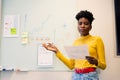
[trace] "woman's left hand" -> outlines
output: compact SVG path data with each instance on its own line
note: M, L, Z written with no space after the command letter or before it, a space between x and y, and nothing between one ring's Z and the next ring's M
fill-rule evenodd
M89 56L86 56L86 58L90 64L95 64L97 67L98 63L98 60L93 57Z

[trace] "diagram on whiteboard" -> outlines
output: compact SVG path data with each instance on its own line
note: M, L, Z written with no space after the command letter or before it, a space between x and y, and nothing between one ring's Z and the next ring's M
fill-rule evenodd
M60 44L68 44L72 42L74 38L76 33L75 34L75 30L76 28L74 20L75 21L76 8L75 3L77 1L71 1L67 0L63 2L64 1L60 1L52 0L52 2L47 0L48 1L44 1L40 3L39 3L40 1L38 0L35 2L31 2L36 5L32 5L28 6L25 8L25 12L21 15L21 21L24 21L22 22L21 23L21 32L28 32L29 38L29 42L30 44L35 43L48 42L52 42L59 45ZM38 1L38 3L36 2Z

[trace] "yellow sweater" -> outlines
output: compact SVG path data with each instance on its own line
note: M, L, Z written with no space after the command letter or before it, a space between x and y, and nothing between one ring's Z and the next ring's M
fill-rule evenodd
M85 36L82 36L79 38L75 40L73 45L76 46L78 46L86 44L88 45L89 51L90 56L91 56L97 59L98 61L98 65L97 66L89 63L87 60L83 60L77 59L78 60L73 59L69 59L64 56L59 50L56 54L56 55L68 68L72 70L72 69L76 68L80 68L93 67L99 67L99 68L104 70L106 67L105 55L104 44L102 40L99 36L94 36L89 35Z

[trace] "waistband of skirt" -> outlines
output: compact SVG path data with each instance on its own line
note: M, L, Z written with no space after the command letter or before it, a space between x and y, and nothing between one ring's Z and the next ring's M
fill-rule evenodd
M76 73L80 74L92 72L96 71L96 68L92 67L87 67L89 68L85 68L81 69L77 68L75 70Z

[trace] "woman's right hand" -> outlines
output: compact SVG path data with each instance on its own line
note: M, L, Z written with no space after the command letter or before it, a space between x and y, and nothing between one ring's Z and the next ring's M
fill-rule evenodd
M48 44L44 43L43 42L43 47L44 47L48 50L55 52L55 53L59 51L58 50L56 46L51 43L46 43Z

